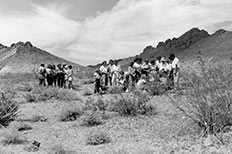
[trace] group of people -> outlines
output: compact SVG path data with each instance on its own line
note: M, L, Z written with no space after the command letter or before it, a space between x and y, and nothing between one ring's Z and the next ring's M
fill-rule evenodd
M164 85L167 85L168 89L173 89L178 87L179 76L180 64L179 59L173 54L169 54L171 55L167 58L159 56L155 59L148 61L150 60L139 58L135 58L134 62L131 62L127 70L128 71L123 71L117 60L110 60L107 65L106 61L103 62L99 69L94 72L95 86L94 91L96 93L101 93L108 89L111 86L120 86L126 92L128 92L135 88L144 91L146 86L150 82L157 81Z
M63 65L59 64L57 66L50 64L48 64L45 68L45 64L41 64L39 68L38 69L39 85L48 86L48 87L52 86L61 88L65 88L72 89L73 87L72 83L73 79L73 70L72 65L67 65L64 63Z

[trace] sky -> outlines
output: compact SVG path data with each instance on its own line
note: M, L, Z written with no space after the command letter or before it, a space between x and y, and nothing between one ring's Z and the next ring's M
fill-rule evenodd
M160 41L164 41L169 38L177 37L194 27L206 30L211 34L220 29L232 30L232 0L0 0L0 43L8 46L19 41L30 41L35 46L61 57L82 65L96 64L105 60L123 58L136 55L141 53L145 47L149 45L156 46Z

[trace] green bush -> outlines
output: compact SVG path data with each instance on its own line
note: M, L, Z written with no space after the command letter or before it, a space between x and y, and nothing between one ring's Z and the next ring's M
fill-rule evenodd
M88 145L97 145L104 144L112 142L111 141L110 137L104 132L99 131L95 131L93 132L89 132L91 133L87 136L86 143Z
M11 122L15 120L19 113L19 108L17 103L5 97L4 93L2 93L0 100L0 126L2 126L6 127Z

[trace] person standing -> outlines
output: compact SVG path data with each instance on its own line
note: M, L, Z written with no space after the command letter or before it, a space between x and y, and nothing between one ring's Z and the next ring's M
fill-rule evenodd
M139 80L141 76L141 69L142 59L141 58L137 58L134 60L133 67L135 70L135 82L137 83Z
M61 64L58 64L57 67L57 84L59 88L63 88L64 84L64 72L62 67Z
M180 68L180 64L179 59L174 55L176 54L170 54L169 58L171 61L171 68L172 68L171 72L173 75L173 82L174 88L177 88L178 90L179 86L179 78Z
M108 80L111 87L112 85L112 72L113 60L109 60L108 68L107 73L108 71Z
M103 79L104 86L108 86L108 70L107 63L108 62L104 61L101 66L100 69L101 78Z
M113 86L117 86L118 84L120 74L121 70L121 66L119 65L117 60L115 60L113 66L112 67L112 71L111 69L112 73L112 84Z
M101 78L100 72L97 68L97 71L96 69L93 75L95 81L94 84L94 93L98 93L97 94L101 92L101 82L100 84L101 80L100 82Z
M67 88L68 86L68 74L69 68L68 70L68 65L65 65L64 70L64 88Z
M133 67L134 62L131 62L128 68L128 77L127 75L128 80L127 78L128 84L128 91L130 91L134 88L135 84L135 69Z
M53 82L52 68L51 64L48 64L47 68L46 69L46 73L47 85L48 87L52 86Z
M67 73L68 79L67 80L68 84L67 86L69 90L70 88L72 91L73 87L73 83L72 85L73 79L73 72L72 65L70 65L69 64Z
M45 65L43 64L42 63L38 69L39 86L40 85L46 86L45 80L46 76L46 74Z

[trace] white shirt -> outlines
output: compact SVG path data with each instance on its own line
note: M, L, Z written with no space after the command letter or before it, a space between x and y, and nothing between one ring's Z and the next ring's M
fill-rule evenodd
M173 69L181 67L180 66L179 60L180 59L176 58L172 61L172 65L171 63Z
M108 68L102 65L100 68L100 72L105 73L107 73L108 69Z
M121 69L120 65L115 66L117 65L113 65L111 69L111 72L120 72L121 70Z
M155 62L155 66L160 70L161 66L161 61L160 63L157 59Z
M133 66L136 70L137 69L141 68L141 65L135 62L134 62Z

